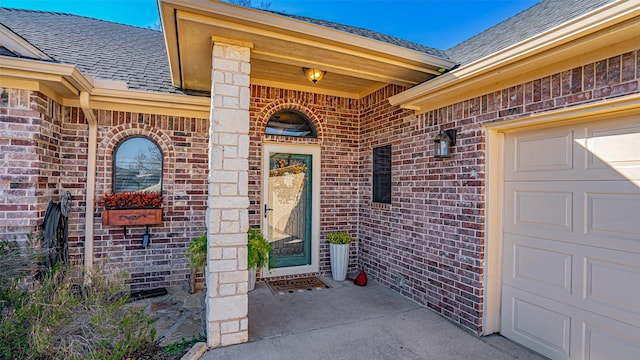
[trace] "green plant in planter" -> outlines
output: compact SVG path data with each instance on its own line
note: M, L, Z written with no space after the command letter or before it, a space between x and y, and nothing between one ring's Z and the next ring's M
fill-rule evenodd
M353 238L350 233L344 231L340 231L338 232L334 232L327 234L327 241L332 244L348 244L352 242Z
M189 281L190 293L194 293L197 291L196 286L196 281L197 271L202 269L205 267L207 258L207 236L206 232L200 236L193 238L189 244L187 249L187 253L190 259L191 263L191 272Z
M201 236L193 238L190 243L188 248L188 252L191 262L191 264L194 269L198 269L202 268L206 265L207 249L207 236L205 232Z
M264 237L258 228L250 228L248 232L248 261L247 265L248 269L254 268L258 269L263 267L269 263L269 253L271 249L271 245Z

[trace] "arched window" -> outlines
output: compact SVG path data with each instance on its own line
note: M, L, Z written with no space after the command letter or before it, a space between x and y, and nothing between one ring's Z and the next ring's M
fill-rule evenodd
M315 138L317 137L316 129L310 119L302 113L294 110L283 110L272 115L267 124L265 134L270 135L276 135L300 137Z
M115 150L113 162L113 192L152 191L162 191L162 185L163 155L158 145L150 139L143 137L130 137L119 143Z

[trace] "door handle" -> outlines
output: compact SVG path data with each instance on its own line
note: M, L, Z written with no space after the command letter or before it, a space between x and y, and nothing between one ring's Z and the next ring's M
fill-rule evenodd
M267 213L268 211L272 211L273 209L268 207L267 204L264 204L264 217L267 218Z

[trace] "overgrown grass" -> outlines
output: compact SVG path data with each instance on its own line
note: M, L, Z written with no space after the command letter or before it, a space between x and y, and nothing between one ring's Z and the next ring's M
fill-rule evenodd
M33 280L33 264L38 258L23 251L13 242L0 241L0 269L18 264L10 273L0 272L0 359L124 359L153 345L155 334L151 320L144 312L144 308L127 305L128 298L124 294L124 275L108 276L99 269L89 276L87 284L78 284L82 277L78 275L79 269L72 267L57 267L49 271L39 280Z

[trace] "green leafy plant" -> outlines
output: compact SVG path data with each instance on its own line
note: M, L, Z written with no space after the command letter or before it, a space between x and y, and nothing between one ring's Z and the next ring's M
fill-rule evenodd
M344 231L340 231L338 232L334 232L327 234L326 238L329 243L334 244L348 244L352 242L353 238L350 233Z
M128 298L124 296L125 274L107 275L98 267L86 278L90 279L84 284L76 282L82 278L80 269L57 265L38 280L32 278L29 271L23 271L20 275L0 273L0 297L1 301L0 322L0 359L124 359L147 349L153 345L155 333L150 317L144 313L144 307L127 304ZM16 245L10 242L0 242L1 261L23 262L25 250L17 251Z
M203 268L206 264L207 250L207 234L203 233L201 236L193 238L190 243L188 249L188 254L190 258L192 267L195 269Z
M189 340L183 338L180 340L169 344L164 347L163 350L165 353L175 355L184 353L195 344L199 342L205 342L207 338L202 335L194 336Z
M247 250L248 258L248 269L257 268L261 268L268 264L269 258L269 253L271 249L271 244L266 240L258 228L250 228L248 232L248 252Z

